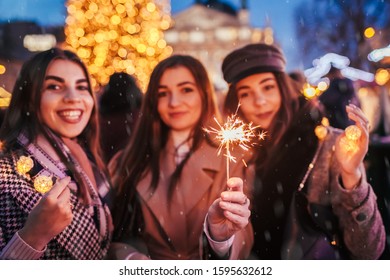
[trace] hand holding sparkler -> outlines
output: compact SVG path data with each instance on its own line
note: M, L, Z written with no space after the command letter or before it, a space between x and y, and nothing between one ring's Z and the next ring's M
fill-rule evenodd
M222 192L220 197L210 206L208 213L207 225L212 239L216 241L223 241L227 240L237 232L246 227L249 221L250 213L249 207L250 203L247 197L243 192L243 183L242 179L235 177L231 177L227 182L228 191Z
M341 168L341 174L344 186L347 189L351 189L357 185L362 176L361 166L364 158L368 150L369 128L369 123L363 112L355 105L348 105L346 108L349 118L353 120L357 124L352 126L347 127L345 131L337 140L335 150L336 156Z

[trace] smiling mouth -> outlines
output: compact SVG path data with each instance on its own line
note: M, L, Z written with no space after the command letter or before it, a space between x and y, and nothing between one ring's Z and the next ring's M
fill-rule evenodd
M60 118L66 122L72 123L76 123L81 119L83 112L82 110L64 110L62 111L58 111L57 114L58 114Z

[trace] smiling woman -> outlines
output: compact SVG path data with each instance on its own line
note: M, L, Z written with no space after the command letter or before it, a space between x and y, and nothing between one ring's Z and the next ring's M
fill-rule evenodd
M97 117L96 107L86 67L74 53L55 48L44 52L38 53L23 65L13 90L12 98L0 131L0 136L3 146L0 162L0 253L0 259L100 259L104 258L110 244L112 228L110 211L103 199L109 191L109 186L99 152Z
M94 99L90 93L87 79L83 73L83 69L73 62L64 60L55 60L48 67L42 91L41 103L42 121L53 131L68 138L73 138L80 134L86 126L90 118L94 104Z
M160 62L153 70L145 96L136 128L132 139L123 152L114 157L111 163L112 177L116 190L116 199L113 214L116 231L113 257L123 259L199 259L210 255L200 253L206 243L200 242L204 229L213 249L218 256L234 259L245 258L248 254L252 238L248 224L249 213L248 209L249 203L244 193L242 180L233 177L227 182L225 161L217 156L218 147L206 134L203 129L207 127L214 117L219 117L213 90L205 68L198 60L190 56L174 55ZM232 164L231 172L233 176L241 176L244 168L240 155L237 164ZM212 246L216 244L223 244L222 248Z

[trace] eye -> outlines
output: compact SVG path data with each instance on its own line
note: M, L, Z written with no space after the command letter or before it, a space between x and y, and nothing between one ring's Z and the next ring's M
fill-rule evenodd
M271 84L269 85L267 85L263 88L266 90L271 90L275 88L275 85Z
M61 86L57 84L48 84L45 86L45 90L46 89L54 91L57 91L61 89Z
M239 100L240 99L245 98L249 96L249 93L247 92L239 92L238 95Z
M194 92L194 89L190 87L184 87L184 89L183 87L181 91L184 93L189 93Z
M168 91L158 91L157 97L159 98L166 97L168 93L166 92Z
M77 90L84 91L88 91L89 93L89 88L87 84L85 85L79 85L77 86Z

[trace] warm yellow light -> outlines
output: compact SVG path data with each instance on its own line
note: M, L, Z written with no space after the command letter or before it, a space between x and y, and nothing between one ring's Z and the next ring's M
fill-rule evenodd
M86 46L88 43L88 39L85 37L83 37L79 39L79 42L81 46Z
M94 15L94 12L90 10L87 10L85 13L85 18L89 20L93 19Z
M372 38L375 34L375 29L373 27L369 27L367 28L366 28L364 32L364 36L367 38Z
M328 84L324 81L322 81L318 83L317 87L320 91L324 91L328 88Z
M75 13L77 9L75 5L71 4L67 7L68 14L69 13L70 14L74 14Z
M173 50L163 38L163 31L168 29L171 25L170 8L161 5L169 5L169 1L133 0L67 0L68 14L65 27L66 43L79 54L86 64L91 74L93 84L101 86L108 82L110 74L114 71L125 71L134 75L143 89L145 89L152 70L157 63L171 54Z
M113 15L110 20L112 24L116 25L120 24L121 20L121 18L117 15Z
M118 53L119 56L123 58L127 56L127 52L126 49L122 48L119 48Z
M5 73L6 71L6 67L5 66L0 64L0 75Z
M104 41L104 35L101 31L100 33L95 34L94 38L97 43L100 43Z
M53 184L52 178L48 176L42 175L38 175L34 180L34 189L38 192L44 194L47 192L52 188Z
M83 37L85 33L83 28L77 28L75 31L75 35L79 37Z
M151 57L153 57L155 54L155 49L151 47L148 47L146 50L146 54Z
M32 157L25 156L21 156L18 160L16 164L16 171L21 175L26 175L34 166L34 161L30 158Z
M126 10L125 6L121 4L117 4L119 5L116 5L115 10L116 8L116 11L120 14L124 13Z
M353 141L357 141L361 136L362 132L361 132L360 128L355 125L349 125L345 130L345 134L347 138L348 139Z
M146 8L150 13L153 13L156 9L156 7L154 3L147 3Z
M273 36L269 35L266 35L264 39L264 42L269 45L272 45L274 41Z
M162 49L166 47L167 44L165 40L161 39L157 42L157 46Z
M143 44L138 44L136 47L137 51L140 53L145 53L146 49L146 46Z
M389 81L390 77L389 72L385 69L378 69L375 75L375 80L378 85L383 85L387 83Z
M365 97L369 95L369 92L367 88L365 87L361 87L363 88L359 88L358 92L358 96L361 97Z
M90 11L91 10L93 12L97 12L99 10L99 6L95 3L94 2L90 3L88 7Z
M316 89L310 85L306 83L307 84L304 84L303 90L303 94L305 97L310 99L316 96Z
M161 29L166 30L170 27L170 22L168 20L165 20L161 21L160 25Z

